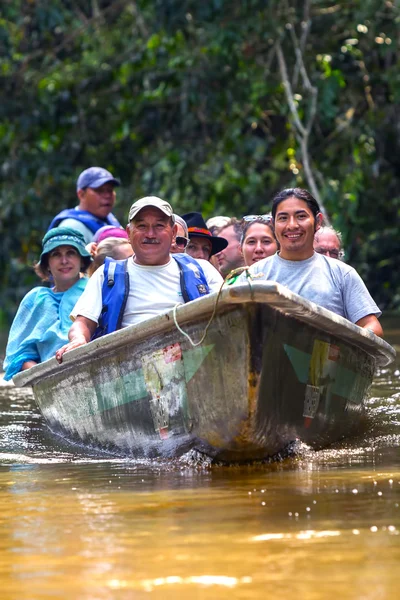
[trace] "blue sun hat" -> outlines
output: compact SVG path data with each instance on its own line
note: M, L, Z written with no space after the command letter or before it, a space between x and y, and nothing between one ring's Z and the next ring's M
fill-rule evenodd
M86 249L84 236L80 232L68 227L57 227L49 230L44 237L42 241L42 245L43 249L40 257L40 261L41 266L45 266L43 262L44 257L57 247L66 245L74 247L77 250L84 261L85 267L88 267L92 260L90 253Z

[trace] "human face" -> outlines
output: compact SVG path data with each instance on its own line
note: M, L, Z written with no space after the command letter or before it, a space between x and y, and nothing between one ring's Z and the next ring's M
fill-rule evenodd
M192 236L187 246L186 251L187 254L196 259L203 259L209 261L211 254L212 249L212 245L211 241L206 238L199 236Z
M154 207L147 207L140 210L139 212L126 228L134 254L134 260L138 265L153 266L167 264L170 259L170 249L173 238L177 230L176 226L171 224L171 219L161 211Z
M314 239L314 250L319 253L336 259L341 258L343 254L340 247L340 242L335 233L331 231L326 231L317 234L317 239Z
M55 287L55 291L61 292L67 290L75 284L79 280L82 263L81 257L77 250L72 246L66 245L62 245L51 251L48 256L48 268L54 280Z
M171 253L184 253L187 246L188 237L187 239L185 233L185 232L182 226L178 223L176 223L177 230L177 234L176 235L173 239L173 241L171 245ZM181 238L184 242L186 239L186 246L181 244L177 244L177 238Z
M250 266L258 261L274 254L278 250L277 243L269 226L264 223L256 222L247 229L246 235L242 245L242 252L244 260L246 266Z
M231 270L243 266L244 262L240 247L240 243L232 225L221 230L218 236L224 238L228 241L228 246L216 255L220 272L225 278Z
M320 221L323 216L319 213L316 219L305 201L293 196L279 203L275 216L275 234L280 245L280 257L289 260L295 261L304 260L311 257L313 254L314 233L320 226Z
M115 202L116 196L114 184L110 182L108 182L97 188L87 188L78 190L78 197L80 201L79 206L81 210L85 210L100 218L105 219L112 210Z

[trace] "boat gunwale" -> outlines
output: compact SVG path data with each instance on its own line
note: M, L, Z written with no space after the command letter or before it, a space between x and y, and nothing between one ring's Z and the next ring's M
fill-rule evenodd
M227 309L232 309L241 304L267 304L273 309L295 319L361 348L375 358L378 366L385 366L394 360L396 352L392 346L369 330L361 328L342 317L292 292L276 282L250 281L225 287L220 291L186 304L179 305L176 309L176 320L180 326L212 315L217 300L216 315ZM107 355L117 348L133 342L138 342L176 327L174 320L174 309L132 326L127 327L92 341L65 354L61 365L53 358L15 375L13 381L17 387L31 386L41 379L61 374L63 370L69 370L82 363L82 359L99 358L99 354L104 349Z

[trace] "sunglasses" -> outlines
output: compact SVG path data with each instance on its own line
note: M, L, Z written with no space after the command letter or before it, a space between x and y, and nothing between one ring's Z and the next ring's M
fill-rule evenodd
M178 236L175 238L175 242L176 246L184 248L186 248L187 245L189 241L189 239L185 237Z
M342 259L345 255L344 251L340 250L324 248L325 247L320 247L314 249L316 252L322 254L326 256L330 256L332 258L338 259Z
M268 214L260 215L247 215L242 217L242 221L246 223L258 220L259 221L263 221L268 223L272 221L273 220L272 216L269 212Z

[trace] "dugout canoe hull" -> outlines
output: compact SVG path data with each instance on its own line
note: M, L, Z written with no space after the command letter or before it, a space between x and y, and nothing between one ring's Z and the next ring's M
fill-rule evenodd
M43 416L52 430L72 440L132 457L177 457L194 448L216 459L232 463L263 459L280 451L290 442L299 439L317 449L325 447L356 432L364 415L366 397L377 366L384 366L394 360L395 352L391 346L370 332L361 329L338 316L301 298L278 284L266 282L229 286L221 292L205 341L195 347L177 328L175 322L196 341L200 339L215 306L217 294L197 300L167 313L96 340L65 355L62 366L52 359L14 377L16 386L30 385Z

